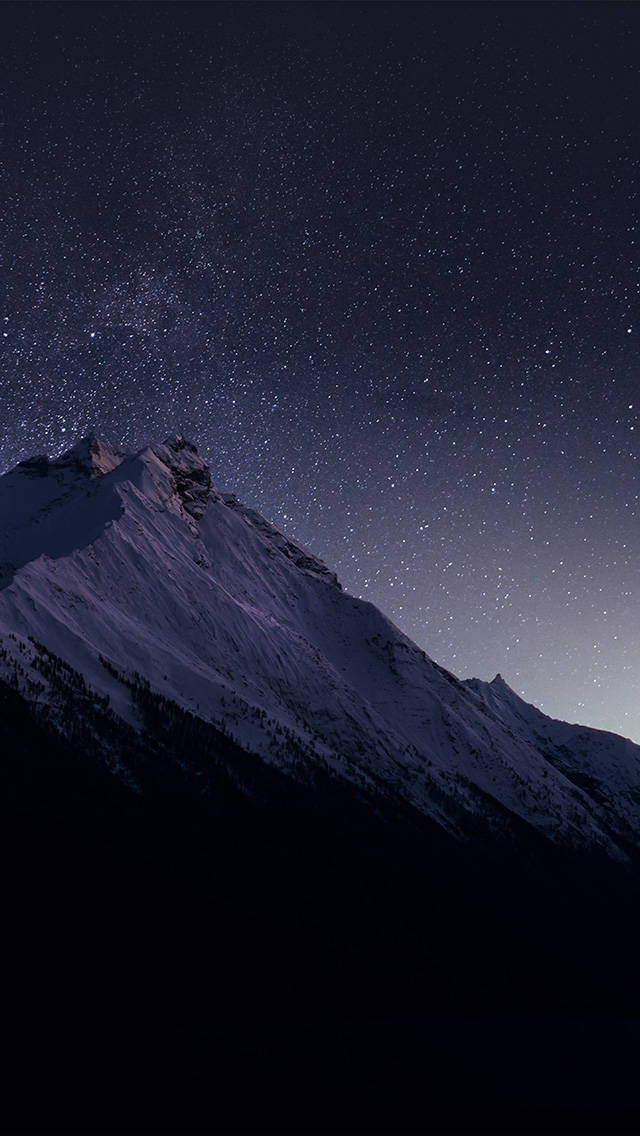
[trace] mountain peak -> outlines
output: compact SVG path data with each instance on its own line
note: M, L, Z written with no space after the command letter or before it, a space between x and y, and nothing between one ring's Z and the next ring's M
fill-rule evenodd
M173 450L176 454L182 450L186 450L194 454L198 453L196 445L188 440L180 433L175 433L164 440L162 444Z
M45 454L40 454L21 461L18 465L19 470L31 477L45 477L50 474L71 472L87 475L92 478L100 477L118 467L127 455L93 433L91 433L81 439L72 447L57 458L52 460Z
M110 472L119 466L126 457L126 453L116 449L108 442L100 438L93 432L84 437L73 447L59 458L54 465L70 467L80 472L88 473L90 477L97 477Z
M488 681L473 678L465 681L465 685L479 693L488 694L501 699L507 698L522 701L520 697L506 681L499 671L492 680Z
M522 701L503 679L458 681L432 662L371 604L341 593L334 574L316 556L283 533L256 510L213 488L208 464L195 445L177 433L126 456L92 433L55 461L40 457L0 478L0 676L12 676L28 698L41 698L40 678L26 676L25 667L40 645L78 674L86 687L138 730L146 712L132 691L145 690L220 728L257 757L304 779L337 778L430 818L461 839L486 822L489 831L504 834L523 821L554 842L595 847L622 859L640 831L639 749L627 742L553 721ZM196 774L208 779L212 769L206 764Z
M526 705L519 694L505 681L499 671L492 680L488 681L476 678L467 679L463 682L465 686L479 696L483 702L493 707L502 706Z
M146 452L159 460L168 472L171 480L173 490L183 507L195 520L200 520L205 511L211 490L211 473L207 462L198 454L197 447L181 434L173 434L161 443L151 445Z

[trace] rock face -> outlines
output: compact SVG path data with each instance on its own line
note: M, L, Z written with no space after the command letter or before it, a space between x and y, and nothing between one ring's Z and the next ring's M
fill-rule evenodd
M198 455L196 447L178 434L168 439L162 444L153 447L153 452L169 471L172 481L172 488L187 513L196 520L200 520L206 509L211 488L211 476L209 468L202 458Z
M19 683L41 682L34 640L78 674L96 699L108 699L111 710L134 730L140 728L139 710L131 693L135 684L231 736L242 749L295 780L309 782L320 773L356 793L372 795L434 821L458 841L511 840L523 824L557 846L595 850L623 863L636 855L640 825L640 749L620 737L551 720L522 701L498 675L493 683L459 680L432 661L372 605L343 593L331 569L256 512L213 487L207 463L180 434L126 455L92 436L55 461L34 457L0 479L0 630L4 655L1 674ZM119 774L135 783L135 774L119 763Z

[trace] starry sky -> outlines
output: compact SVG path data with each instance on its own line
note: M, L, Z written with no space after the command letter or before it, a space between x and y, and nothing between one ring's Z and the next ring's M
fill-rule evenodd
M36 452L58 453L90 430L131 448L181 430L210 460L215 481L260 510L336 568L346 590L372 600L436 660L462 677L502 675L516 690L554 716L614 730L640 741L640 384L639 363L640 7L629 4L354 4L4 4L1 47L0 471Z

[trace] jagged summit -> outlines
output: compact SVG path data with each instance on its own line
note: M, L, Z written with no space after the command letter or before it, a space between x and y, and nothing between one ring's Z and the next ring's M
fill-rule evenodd
M506 681L499 671L492 680L488 681L476 678L465 680L465 684L470 688L475 690L485 692L492 696L512 696L520 701L520 697Z
M464 685L477 696L487 708L505 720L516 715L521 716L529 713L536 714L541 713L523 699L505 680L499 671L491 681L487 681L476 678L466 679Z
M203 458L199 457L196 445L179 433L172 434L161 442L149 444L140 450L127 450L116 447L103 437L92 430L54 459L44 452L20 461L12 472L34 473L44 475L60 470L68 470L78 473L88 473L92 476L100 476L111 472L124 461L148 450L152 450L166 459L169 452L173 455L171 462L177 461L178 465L206 465ZM192 461L197 456L198 462Z
M498 672L488 685L491 687L494 693L511 696L515 698L519 698L515 690L509 685L500 672Z
M164 499L172 494L191 517L199 520L205 510L211 486L211 475L207 463L199 454L195 445L178 432L161 442L145 446L140 451L127 451L116 447L93 432L78 441L69 449L53 460L43 453L20 462L0 483L17 490L18 484L15 478L47 482L38 488L19 490L23 511L31 505L48 512L58 503L86 487L86 481L102 480L115 473L114 483L136 478L136 468L144 467L155 471L156 492ZM0 487L0 526L2 522L1 491Z
M51 459L45 454L37 455L20 462L16 468L29 476L54 476L68 472L88 475L92 477L98 477L115 469L128 456L126 452L117 449L93 433L91 433L81 439L71 448L55 459Z
M182 450L186 450L196 454L197 452L197 448L195 444L185 438L183 434L177 432L165 439L163 444L177 453Z
M90 477L98 477L110 472L119 466L128 456L126 452L115 448L109 443L101 439L95 434L91 433L80 441L72 448L56 460L53 464L60 468L68 467L78 472L88 473Z
M301 569L340 587L336 575L308 550L278 529L259 512L243 505L234 494L222 493L213 486L210 468L194 444L178 432L135 451L123 451L92 432L54 460L43 454L25 460L0 479L0 589L12 581L16 571L43 554L57 559L96 540L108 525L139 507L140 494L152 511L163 510L184 520L193 539L200 539L200 524L211 505L234 511L266 541L273 555L282 555ZM135 505L132 490L139 496Z

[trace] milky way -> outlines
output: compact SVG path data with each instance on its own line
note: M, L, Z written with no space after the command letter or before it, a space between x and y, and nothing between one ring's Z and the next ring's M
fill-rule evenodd
M129 447L181 430L209 457L215 481L255 506L335 567L346 589L374 601L436 660L464 677L496 674L552 715L639 737L640 628L638 219L640 83L637 55L640 9L633 5L182 4L4 5L2 60L2 338L0 469L35 452L59 453L90 428Z

